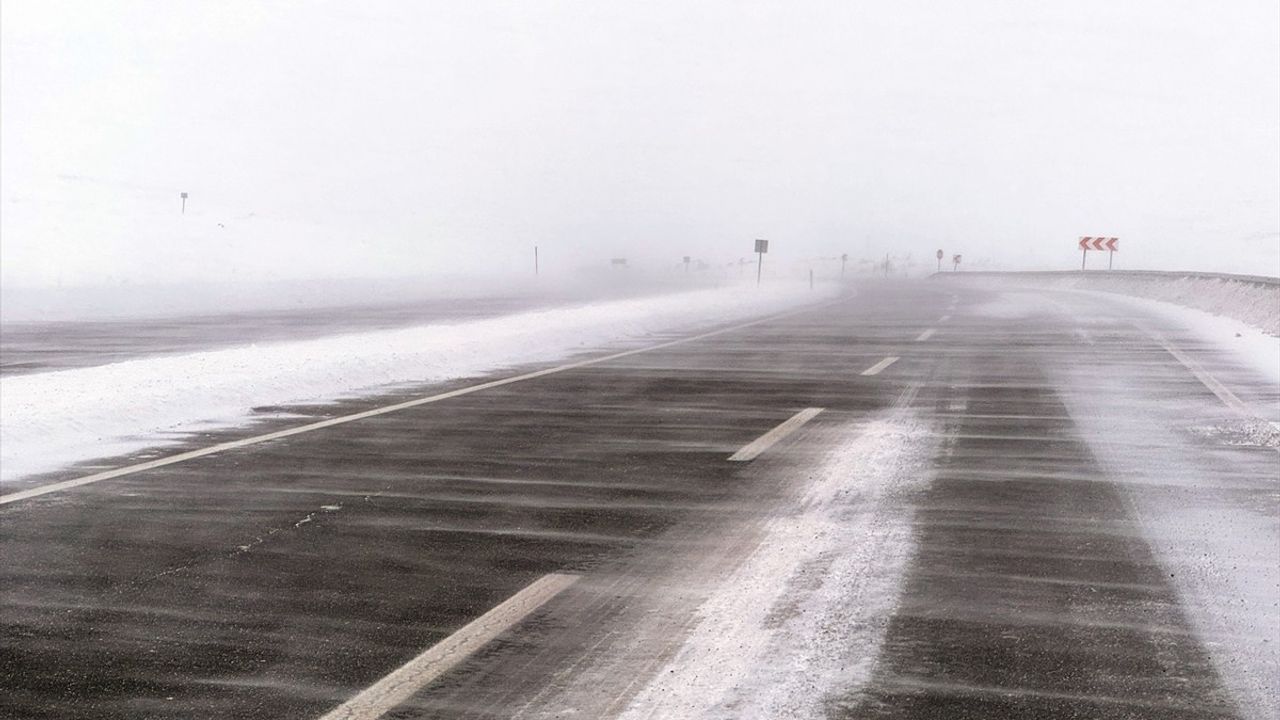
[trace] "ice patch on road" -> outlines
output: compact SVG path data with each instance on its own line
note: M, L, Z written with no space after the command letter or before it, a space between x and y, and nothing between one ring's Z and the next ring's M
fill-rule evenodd
M657 332L677 332L755 317L835 296L840 288L822 284L815 290L800 284L767 288L735 287L551 309L454 324L440 324L234 348L183 355L144 358L102 366L0 378L0 480L7 481L88 460L177 443L192 431L243 424L256 417L252 408L321 402L382 391L399 384L418 384L479 375L526 363L545 363L609 343L636 342Z
M806 489L785 514L770 521L757 548L729 575L721 580L698 612L699 621L674 657L632 701L622 718L821 718L836 695L847 701L870 677L887 624L898 601L904 571L912 551L911 493L926 485L932 434L922 423L899 415L870 421L836 446Z

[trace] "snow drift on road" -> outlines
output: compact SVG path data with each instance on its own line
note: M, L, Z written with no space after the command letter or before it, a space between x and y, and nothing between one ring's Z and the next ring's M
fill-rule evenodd
M712 581L715 588L697 612L699 620L677 653L632 700L622 720L653 720L659 718L758 719L823 717L829 708L855 707L859 692L870 680L883 636L897 604L913 544L911 495L929 484L928 463L934 452L936 430L902 409L858 425L844 425L832 430L832 452L812 474L810 484L766 526L757 547L735 569Z
M397 384L420 384L482 374L524 363L547 362L608 343L639 340L652 333L677 331L758 316L837 295L838 286L780 285L772 288L734 287L544 310L454 324L440 324L218 350L185 355L144 358L96 367L0 378L0 479L8 480L65 467L73 463L182 441L184 433L247 422L256 407L326 401L379 391Z
M952 277L942 276L943 280L1005 291L999 298L979 308L980 312L993 317L1026 317L1037 312L1054 311L1070 314L1071 310L1042 290L1061 290L1125 306L1188 330L1202 341L1219 347L1274 384L1280 384L1280 286L1220 277L1127 274L1118 272L1113 275L1009 273Z
M1280 336L1280 285L1258 282L1246 277L1164 273L1141 274L1120 272L1110 273L1009 273L974 274L954 273L937 276L940 281L1000 289L1013 288L1044 290L1091 291L1151 300L1193 309L1244 323L1273 336Z

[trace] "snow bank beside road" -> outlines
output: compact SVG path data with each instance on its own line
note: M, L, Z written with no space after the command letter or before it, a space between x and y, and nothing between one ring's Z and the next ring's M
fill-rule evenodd
M636 341L651 333L679 331L768 314L837 295L837 285L820 286L816 291L799 284L768 288L736 287L551 309L454 324L440 324L135 360L88 368L0 378L0 481L62 468L76 462L180 442L184 433L245 423L253 416L253 408L330 400L375 392L397 384L426 383L482 374L525 363L554 361L587 348L623 341Z

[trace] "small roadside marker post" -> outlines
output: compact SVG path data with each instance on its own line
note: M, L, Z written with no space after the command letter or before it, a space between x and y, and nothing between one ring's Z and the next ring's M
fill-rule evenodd
M953 257L953 272L957 271L958 267L962 260L962 254L955 254Z
M534 247L535 271L535 276L539 274L539 262L538 247L536 244Z
M691 256L683 256L683 262L686 274L688 273L690 268Z
M846 266L848 258L848 254L844 252L841 256L841 278L844 278Z
M811 268L809 271L809 286L812 291L814 287L814 272Z
M180 192L181 204L181 214L185 215L185 205L188 198L188 192Z
M944 252L942 249L938 249L936 253L937 263L937 271L941 273L941 263L944 256Z
M769 241L765 239L755 239L755 251L758 256L757 283L758 287L760 285L762 272L762 262L763 256L768 250L768 245Z

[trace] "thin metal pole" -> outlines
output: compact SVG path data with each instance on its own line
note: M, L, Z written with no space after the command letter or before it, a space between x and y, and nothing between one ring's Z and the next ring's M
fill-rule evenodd
M1085 263L1087 259L1087 255L1088 249L1084 248L1082 251L1082 263L1081 270L1084 271L1085 269Z
M535 252L535 275L539 275L539 264L538 251L538 247L536 244L534 248Z
M763 253L758 251L758 262L757 283L758 287L760 285L762 268L762 263Z
M1113 263L1114 251L1109 251L1108 270L1112 270Z
M809 281L810 289L812 290L814 286L814 274L812 269L810 269L809 274Z

